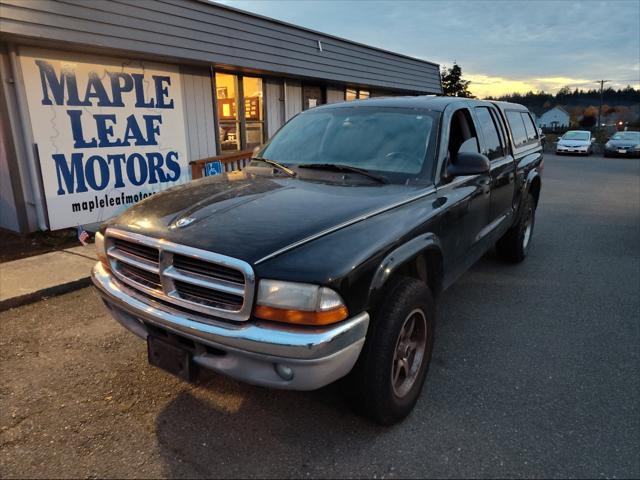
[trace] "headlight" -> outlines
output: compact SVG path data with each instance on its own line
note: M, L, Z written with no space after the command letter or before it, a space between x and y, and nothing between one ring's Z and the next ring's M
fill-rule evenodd
M348 311L340 295L331 289L317 285L271 280L261 280L258 287L257 304L254 311L255 316L263 319L305 325L325 325L338 322L348 317Z
M610 142L608 142L605 144L605 148L611 148L612 146Z
M95 244L96 254L98 258L107 269L109 265L104 242L104 237L102 233L98 232L95 235Z
M636 149L640 150L640 144L636 144L638 145L635 145L634 149Z

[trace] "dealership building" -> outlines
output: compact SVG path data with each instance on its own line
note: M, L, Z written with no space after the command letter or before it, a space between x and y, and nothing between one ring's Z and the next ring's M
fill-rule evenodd
M190 161L212 157L233 156L262 144L293 115L318 105L378 96L442 93L438 65L202 0L36 0L0 0L1 123L0 128L0 228L23 233L88 225L103 221L151 194L191 179Z

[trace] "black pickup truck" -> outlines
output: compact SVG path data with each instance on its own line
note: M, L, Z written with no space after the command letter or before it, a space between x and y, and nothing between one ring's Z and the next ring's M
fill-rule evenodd
M99 259L91 275L107 307L119 322L148 342L148 362L189 380L198 368L207 368L253 384L285 389L312 390L343 378L348 398L359 411L385 425L399 420L410 412L420 395L430 362L435 332L434 299L492 247L507 261L522 262L529 249L540 192L543 161L538 132L527 109L516 104L444 97L399 97L364 100L318 107L296 115L259 151L244 170L197 180L152 196L104 225L96 237Z

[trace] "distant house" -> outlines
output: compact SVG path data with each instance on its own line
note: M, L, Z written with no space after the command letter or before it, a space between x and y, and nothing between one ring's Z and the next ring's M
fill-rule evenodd
M545 112L538 118L537 123L540 128L554 129L559 128L565 128L569 127L570 123L570 115L564 108L557 106Z

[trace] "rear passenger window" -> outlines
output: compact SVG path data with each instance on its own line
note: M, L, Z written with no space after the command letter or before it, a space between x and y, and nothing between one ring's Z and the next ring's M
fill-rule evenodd
M521 112L512 110L507 110L506 113L507 120L510 126L513 137L514 146L519 147L527 143L527 134Z
M483 153L491 160L503 157L504 155L504 151L496 125L488 107L476 107L476 113L480 128L483 134L484 142L484 148Z
M527 135L527 140L532 141L537 139L537 135L536 128L531 117L528 113L522 112L521 113L524 122Z

